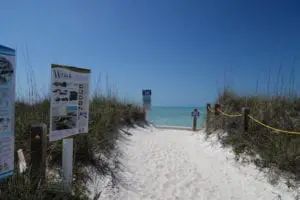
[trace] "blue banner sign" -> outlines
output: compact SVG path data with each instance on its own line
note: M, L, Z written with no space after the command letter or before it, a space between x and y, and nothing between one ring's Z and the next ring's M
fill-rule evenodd
M147 110L149 110L151 107L151 99L152 91L148 89L147 90L143 90L142 92L143 98L143 107Z
M152 95L152 91L150 90L143 90L142 92L143 96L151 96Z
M16 63L15 54L16 56L15 50L4 46L0 45L0 105L0 180L12 175L14 168L14 148L15 132L14 128L15 122L15 83L16 79L15 78Z

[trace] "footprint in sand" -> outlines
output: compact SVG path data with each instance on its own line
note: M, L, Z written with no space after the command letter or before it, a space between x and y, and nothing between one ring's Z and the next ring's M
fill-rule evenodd
M166 173L168 174L165 174L165 176L168 180L169 179L172 177L170 173Z
M156 166L156 169L162 169L164 166L161 164L160 164Z

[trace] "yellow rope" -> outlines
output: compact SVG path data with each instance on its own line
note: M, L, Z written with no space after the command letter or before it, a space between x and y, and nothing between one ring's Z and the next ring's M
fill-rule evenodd
M241 114L233 114L235 115L225 113L223 112L219 109L217 109L219 113L220 112L222 115L233 118L236 117L240 117L243 115Z
M275 128L265 124L256 119L250 115L248 115L250 119L251 119L257 123L265 127L278 132L290 134L300 134L300 132L292 131L288 131Z
M278 129L270 126L254 118L253 116L249 115L248 116L248 117L258 124L263 126L267 128L280 133L293 134L299 134L300 136L300 132L294 131L290 131ZM219 109L217 109L218 112L225 116L233 118L234 117L240 117L243 115L241 114L229 114L225 113ZM215 113L215 111L211 110L210 106L208 109L210 112Z

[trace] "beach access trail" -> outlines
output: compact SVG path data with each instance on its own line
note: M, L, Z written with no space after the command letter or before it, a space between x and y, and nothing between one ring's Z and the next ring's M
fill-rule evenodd
M283 182L275 186L268 183L267 178L252 165L242 165L234 160L234 156L230 149L226 149L222 148L215 136L205 140L205 135L202 130L195 132L187 130L159 129L151 126L146 128L138 127L128 130L132 135L120 140L119 145L124 154L120 160L122 165L121 180L116 190L112 192L111 188L103 189L100 199L111 200L115 199L120 200L178 200L225 200L229 199L234 200L239 200L243 199L256 200L294 199L295 193L289 190Z

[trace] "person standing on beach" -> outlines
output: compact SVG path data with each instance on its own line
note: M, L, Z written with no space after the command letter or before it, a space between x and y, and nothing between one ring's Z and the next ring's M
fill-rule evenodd
M200 112L195 108L193 112L191 114L193 118L193 131L196 131L197 125L197 119L200 115Z

